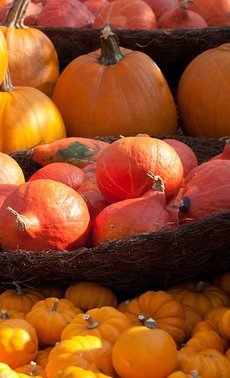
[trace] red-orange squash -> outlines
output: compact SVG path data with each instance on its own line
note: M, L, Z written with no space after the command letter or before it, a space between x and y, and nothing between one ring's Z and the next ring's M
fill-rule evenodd
M101 33L101 49L78 57L71 62L64 70L57 81L52 98L60 111L63 117L67 131L67 136L93 137L98 136L124 136L135 135L141 132L151 135L171 135L177 133L177 114L174 99L165 78L157 65L149 56L139 51L130 50L119 48L116 36L107 25Z
M174 148L179 156L181 160L183 167L183 174L185 178L189 172L198 165L198 161L196 155L190 147L186 144L178 140L169 138L165 138L164 141Z
M174 148L162 140L156 138L152 138L140 136L122 138L117 140L108 146L99 156L97 160L96 173L96 180L100 190L108 202L114 202L126 199L139 197L152 187L153 183L153 179L148 176L148 171L152 172L156 176L160 176L163 182L166 197L172 196L178 192L183 178L183 167L180 159Z
M208 4L206 0L197 0L195 1L191 1L189 4L189 9L190 9L200 14L207 22L208 26L229 26L230 24L229 14L230 10L230 2L227 0L208 0Z
M43 179L27 182L19 186L6 199L0 210L0 244L6 249L17 249L17 248L34 251L38 251L43 249L66 250L72 250L76 248L84 246L88 237L88 227L90 218L87 206L85 202L79 194L73 189L64 184L51 180Z

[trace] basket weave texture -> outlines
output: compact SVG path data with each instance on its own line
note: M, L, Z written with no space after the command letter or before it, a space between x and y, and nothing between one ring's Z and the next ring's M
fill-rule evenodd
M160 289L187 280L197 278L207 279L217 274L230 269L230 243L229 239L230 225L230 210L222 213L210 216L192 223L181 225L176 228L156 232L139 234L118 240L109 241L100 246L93 248L83 248L69 252L48 250L36 252L18 250L8 251L0 250L0 289L5 289L10 282L17 281L32 286L62 286L78 280L96 281L118 292L133 295L148 289ZM223 150L224 140L220 140L208 138L194 138L182 136L173 136L189 145L197 155L200 164ZM22 166L26 179L39 168L26 153L28 151L24 150L9 154ZM117 138L108 137L99 139L111 142Z

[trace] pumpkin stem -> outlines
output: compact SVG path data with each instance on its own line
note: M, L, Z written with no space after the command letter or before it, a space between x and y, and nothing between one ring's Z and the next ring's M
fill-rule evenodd
M30 376L36 376L37 374L37 372L36 367L37 363L33 361L30 362L31 368L31 370L27 373L26 374Z
M143 325L151 329L153 329L157 328L157 324L156 320L151 317L146 317L142 314L140 314L139 316L138 314L138 319L141 323Z
M204 283L204 281L198 281L194 289L194 291L198 293L202 292L203 287Z
M104 28L101 33L101 54L99 58L100 63L106 66L109 65L113 65L117 63L124 58L124 54L121 51L119 47L118 40L116 34L112 32L112 31L109 24L107 24Z
M4 320L6 320L10 319L10 318L6 310L1 310L1 314L0 318Z
M11 212L12 214L16 216L16 224L17 228L21 231L25 231L30 225L30 224L26 217L18 213L13 209L11 207L7 207L7 210Z
M198 378L198 371L196 370L192 370L191 372L192 378Z
M165 190L165 186L161 177L157 175L155 175L150 171L148 171L147 174L150 178L154 180L154 183L152 187L153 190L163 192L163 194Z
M16 287L16 291L18 296L23 296L24 294L24 292L21 286L15 281L13 281L12 284Z
M25 24L24 26L24 21L27 9L30 2L30 0L22 0L21 7L20 6L17 20L17 24L16 26L17 28L21 28L25 29L28 28Z
M51 309L51 312L57 312L58 308L59 302L58 300L55 300Z
M87 321L88 325L87 324L87 329L92 329L97 328L100 324L100 323L93 319L90 315L86 314L84 314L83 317L83 319Z
M0 91L3 92L8 92L15 89L16 88L12 85L9 72L9 69L7 69L7 70L4 77L3 81L0 86Z
M7 27L14 28L20 28L20 24L21 14L22 8L24 8L26 2L26 7L25 12L27 8L29 3L29 0L14 0L8 12L5 21L1 24ZM25 13L24 11L23 16Z

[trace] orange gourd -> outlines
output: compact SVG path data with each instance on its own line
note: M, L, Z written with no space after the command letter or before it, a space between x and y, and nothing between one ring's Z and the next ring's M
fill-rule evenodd
M78 282L74 282L68 286L65 292L65 298L66 298L73 302L75 306L79 308L85 312L91 309L106 306L117 307L118 302L115 294L108 288L102 285L95 282L88 282L80 281Z
M2 32L0 30L0 59L1 63L0 68L0 84L1 84L4 78L6 71L8 63L8 51L6 41L4 36Z
M152 135L162 135L175 134L177 130L177 114L173 96L163 75L156 63L147 55L139 51L130 50L119 48L116 36L107 25L101 33L101 49L78 57L71 62L62 72L56 84L52 98L60 111L64 120L68 136L92 137L113 135L117 137L121 135L126 136L135 135L140 132Z
M54 86L59 76L59 62L56 50L53 44L46 34L36 28L28 27L23 24L25 14L29 1L27 0L14 0L4 23L0 26L0 30L4 33L9 53L9 69L13 85L18 86L26 86L36 88L43 92L50 97L52 94Z
M228 113L230 93L230 88L228 84L230 76L228 68L230 63L230 44L226 43L216 47L205 51L194 58L185 69L180 78L178 88L177 95L178 111L181 118L183 131L187 135L198 137L210 137L219 138L230 134L230 122ZM206 9L210 8L205 5Z
M0 87L0 101L1 105L0 112L0 150L3 152L13 152L22 149L26 149L38 144L51 142L57 139L64 138L66 134L63 120L58 110L51 99L39 90L31 87L19 86L21 87L13 87L10 81L9 75L6 75L2 84Z
M115 343L113 349L112 358L113 364L118 375L118 376L128 378L138 378L142 377L149 378L164 378L176 369L177 361L177 350L176 345L173 339L169 334L169 333L161 329L150 329L144 326L135 326L129 328L122 333Z
M6 153L0 152L0 184L13 184L12 190L13 192L13 188L16 188L16 186L21 184L25 182L25 177L22 169L16 160ZM8 186L8 191L10 194L11 190Z
M54 297L50 297L36 303L27 314L26 319L34 328L37 334L40 345L53 345L60 340L61 334L64 329L71 321L77 314L81 312L79 309L74 306L72 302L66 299L59 299Z

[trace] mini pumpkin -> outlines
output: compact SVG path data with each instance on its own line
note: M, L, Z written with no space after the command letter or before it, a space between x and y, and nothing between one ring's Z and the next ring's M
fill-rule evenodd
M23 378L26 378L26 376L31 376L33 377L46 378L46 376L45 369L37 364L35 361L31 361L30 363L20 367L16 368L15 370L19 375L19 377L22 377L21 372L25 377Z
M55 376L55 378L113 378L109 376L101 373L97 373L89 370L86 370L77 366L71 366L66 368L65 368L58 372Z

